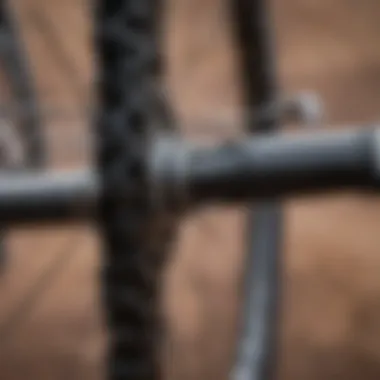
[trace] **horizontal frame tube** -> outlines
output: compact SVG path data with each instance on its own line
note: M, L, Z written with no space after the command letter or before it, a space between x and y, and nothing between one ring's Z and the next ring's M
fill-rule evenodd
M64 222L93 218L99 193L99 186L96 179L96 176L89 171L78 171L38 171L22 173L18 172L0 172L0 221L2 225L31 223Z
M339 132L290 134L281 136L257 137L240 142L227 143L223 146L211 149L195 149L190 155L185 174L180 175L186 178L188 196L193 202L228 201L267 199L349 188L364 190L372 190L378 187L380 170L380 130L343 131Z
M380 183L380 129L313 134L308 133L278 136L255 137L243 141L231 142L218 147L205 148L186 143L172 141L169 145L172 149L164 149L164 154L154 150L152 157L152 179L149 190L154 196L146 201L156 208L157 202L176 203L186 200L188 209L197 204L216 202L244 202L252 200L279 198L332 190L355 189L362 191L378 190ZM101 192L101 187L96 173L89 170L70 171L0 172L0 225L31 223L62 222L95 218L96 209ZM131 194L127 188L125 202ZM158 141L156 146L163 144Z

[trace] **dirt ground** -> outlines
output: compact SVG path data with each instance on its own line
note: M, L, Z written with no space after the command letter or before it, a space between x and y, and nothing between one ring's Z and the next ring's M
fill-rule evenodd
M283 309L279 379L291 380L380 379L380 233L380 204L378 199L347 193L334 196L292 200L284 205L286 216L284 247ZM73 227L12 231L9 236L10 256L7 270L0 278L0 378L7 380L103 379L104 331L98 299L97 271L99 264L96 238L91 227ZM233 354L239 300L238 289L243 260L243 209L209 209L190 215L183 227L177 247L169 263L165 286L164 306L170 325L169 339L172 344L169 361L170 379L226 379ZM380 106L380 49L378 45L380 2L373 0L287 0L274 0L272 13L277 39L279 82L284 93L313 89L323 97L326 105L326 126L368 123L378 118ZM192 121L203 117L219 120L227 113L233 119L237 115L238 90L225 4L222 0L169 0L168 46L170 95L181 118ZM16 0L15 4L21 18L41 98L44 103L80 107L90 94L91 68L89 8L86 0ZM76 127L84 128L83 122L68 125L54 121L46 124L49 129L64 128L72 134ZM47 19L52 33L41 33L41 24L45 29Z

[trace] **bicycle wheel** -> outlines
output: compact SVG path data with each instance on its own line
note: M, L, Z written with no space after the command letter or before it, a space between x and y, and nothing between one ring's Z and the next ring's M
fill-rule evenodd
M101 107L97 125L98 141L98 164L104 185L100 211L100 225L104 243L104 269L102 276L105 309L109 332L108 378L113 380L120 379L156 379L161 378L157 348L159 340L160 322L158 301L160 277L174 231L173 215L166 213L157 214L144 201L154 189L150 188L145 158L149 153L150 138L159 132L161 123L156 122L160 116L156 111L157 93L160 87L160 70L162 63L158 41L158 16L162 14L162 3L146 0L98 0L96 14L96 46L98 55L99 99ZM250 337L253 341L248 353L244 350L239 352L243 358L256 359L246 368L237 370L236 375L239 379L246 375L259 379L269 374L268 364L273 352L273 334L274 320L272 315L277 305L277 258L281 219L278 205L263 205L253 230L261 232L254 247L258 259L254 274L261 273L249 286L247 315L252 318L252 301L255 308L254 321L245 321ZM243 57L243 70L248 76L249 87L246 98L249 110L273 101L272 72L265 69L270 59L267 54L266 35L261 22L263 3L259 0L250 2L242 0L235 2L239 21L243 21L239 33ZM255 74L249 76L255 53L261 56L254 69ZM119 190L129 188L132 184L135 190L128 194ZM247 366L246 360L238 361L238 366ZM262 309L255 310L258 302L263 305ZM252 284L256 290L251 294ZM248 347L245 340L243 346Z
M162 219L158 220L144 200L149 188L144 160L149 151L149 138L155 131L152 127L158 116L157 107L160 61L156 39L158 2L136 0L130 1L97 1L96 18L97 27L96 36L98 59L99 100L101 108L97 125L98 141L98 164L104 185L100 209L101 232L104 242L104 269L102 275L104 302L109 331L108 379L155 379L160 377L157 351L159 316L158 302L160 278L170 237L171 223ZM131 200L122 190L132 183L137 190Z

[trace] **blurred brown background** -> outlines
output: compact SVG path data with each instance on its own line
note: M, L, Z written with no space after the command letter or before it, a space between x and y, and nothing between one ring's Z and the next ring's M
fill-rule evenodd
M280 378L288 380L380 379L380 204L378 200L353 194L343 194L339 196L297 200L286 203L285 269ZM99 260L95 235L90 227L72 227L15 231L10 233L9 244L12 254L5 272L0 276L0 380L103 379L104 334L98 297L97 269ZM189 217L183 228L177 249L170 262L165 289L164 306L170 325L168 359L169 376L174 379L226 379L232 356L239 300L238 289L243 256L242 235L243 220L240 210L210 209ZM375 0L274 0L272 12L277 41L279 79L285 93L306 89L317 90L325 100L329 124L360 123L377 119L380 113L380 50L378 39L380 32L380 3ZM238 95L225 0L170 0L167 7L170 16L168 26L169 88L177 111L184 119L236 109ZM20 19L42 103L81 108L90 95L92 71L90 3L84 0L14 0L14 4ZM84 128L86 123L80 121L70 125L59 122L49 122L46 128Z

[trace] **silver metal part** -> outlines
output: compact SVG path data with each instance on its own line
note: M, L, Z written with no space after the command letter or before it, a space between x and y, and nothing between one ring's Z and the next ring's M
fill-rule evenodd
M321 124L324 117L324 106L322 101L318 95L312 92L301 92L293 97L283 100L282 109L282 116L289 122L294 122L301 123L308 127L313 127Z

